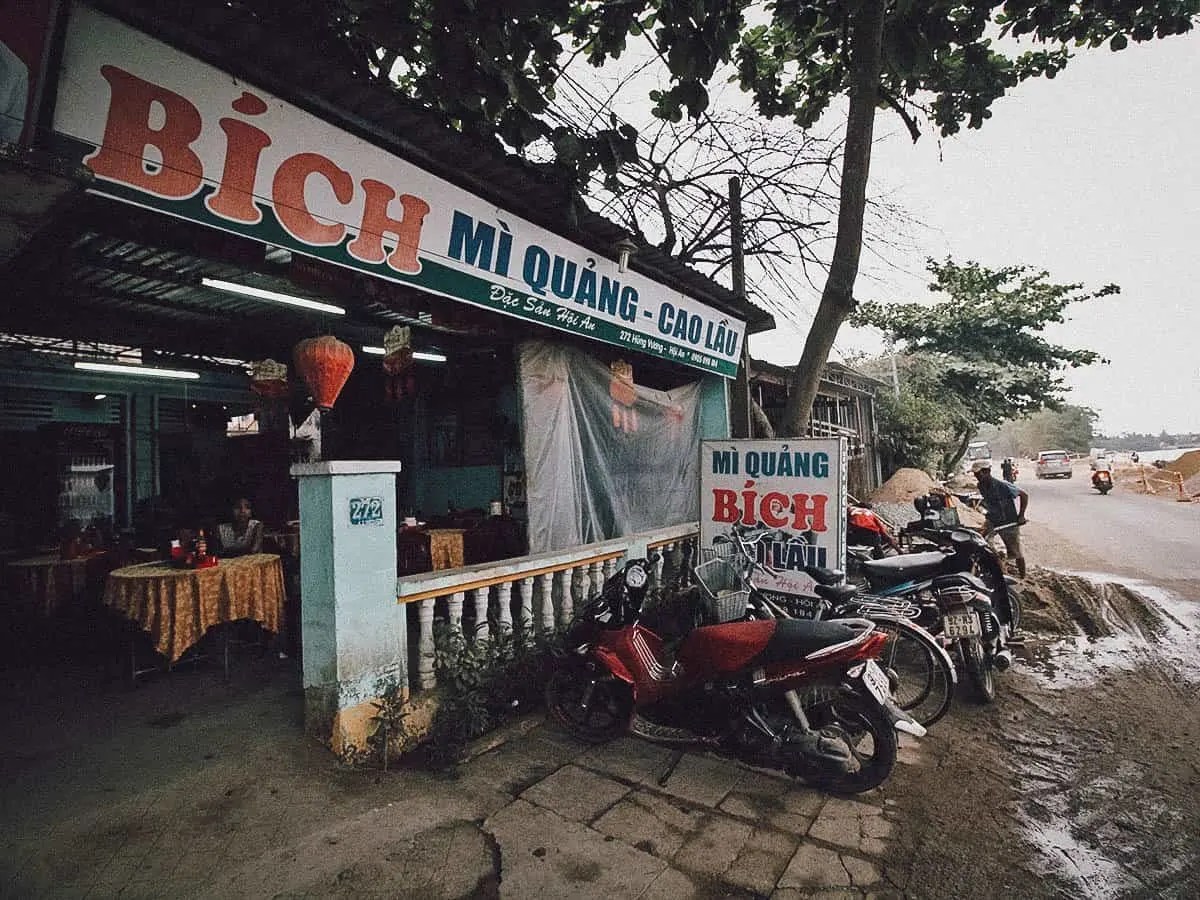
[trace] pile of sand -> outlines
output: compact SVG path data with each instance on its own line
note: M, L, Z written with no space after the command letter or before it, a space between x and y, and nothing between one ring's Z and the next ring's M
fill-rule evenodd
M1200 473L1200 450L1192 450L1183 454L1173 461L1166 463L1165 469L1182 474L1185 481Z
M913 468L900 468L878 489L870 497L871 503L910 503L915 498L925 494L938 485L925 471Z
M1101 583L1035 566L1015 589L1021 604L1022 615L1021 628L1032 631L1068 635L1081 633L1091 638L1107 637L1122 633L1135 635L1147 641L1154 641L1164 630L1163 616L1148 598L1120 584L1107 582Z

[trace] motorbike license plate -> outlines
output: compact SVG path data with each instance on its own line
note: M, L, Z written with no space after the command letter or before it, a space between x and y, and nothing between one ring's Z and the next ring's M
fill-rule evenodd
M962 611L946 613L942 619L944 637L954 639L975 637L983 635L978 616L974 611Z
M860 679L870 692L880 704L884 704L891 699L891 685L887 676L874 660L867 660L859 674Z

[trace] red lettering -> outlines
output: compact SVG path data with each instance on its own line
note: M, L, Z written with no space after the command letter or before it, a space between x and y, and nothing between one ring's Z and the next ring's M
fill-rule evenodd
M712 517L713 522L732 523L737 521L739 514L736 492L729 489L713 488L713 499L714 503Z
M782 528L788 524L788 496L778 492L769 492L762 497L760 504L760 519L764 525L774 528Z
M285 229L295 238L310 245L336 245L343 239L346 229L342 223L323 223L317 220L308 209L305 198L305 184L311 174L321 174L329 183L337 200L343 204L349 203L353 196L353 181L350 175L330 160L316 153L301 153L290 157L281 164L275 174L272 189L272 197L275 214Z
M164 198L181 199L192 196L200 189L203 181L203 163L190 146L201 134L202 120L198 109L184 97L139 78L115 66L103 65L100 72L110 85L111 99L101 147L84 160L97 176L121 183ZM162 127L151 128L151 116L157 104L165 113ZM158 163L146 158L147 147L156 148L161 159Z
M219 216L247 224L256 224L262 220L262 212L255 202L253 194L256 176L262 151L272 143L270 136L262 130L236 119L222 118L218 123L227 136L224 168L218 190L207 198L205 203L209 210Z
M749 527L753 527L758 524L755 520L754 515L755 501L758 493L753 489L755 484L754 480L747 480L744 485L745 490L743 490L742 495L743 505L742 524Z
M417 255L424 218L430 210L429 204L417 197L405 194L398 198L403 210L402 219L392 219L387 211L389 204L396 196L395 191L387 185L374 179L364 179L361 183L366 194L362 219L357 237L347 245L348 252L357 259L370 263L379 263L385 260L392 269L407 274L419 274L421 266ZM384 254L383 237L390 234L397 238L397 247L389 254Z
M792 526L793 530L798 531L812 530L818 532L823 532L827 530L826 517L826 507L829 499L827 495L817 495L795 494L792 498L795 515Z

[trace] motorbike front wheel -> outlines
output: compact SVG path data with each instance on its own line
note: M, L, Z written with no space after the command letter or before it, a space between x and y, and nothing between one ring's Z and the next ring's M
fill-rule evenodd
M894 726L887 714L873 699L857 693L848 693L838 688L825 687L799 691L800 702L811 727L841 737L851 747L851 771L833 772L819 768L806 758L800 758L787 765L788 774L800 777L809 783L835 794L857 794L876 788L889 777L895 765L898 749L898 740Z
M960 639L958 647L967 676L972 685L979 700L985 704L994 701L996 695L995 670L987 657L980 637Z
M631 717L633 704L632 693L628 685L605 672L593 668L588 664L580 662L561 666L554 670L545 688L545 700L549 715L572 734L588 743L604 743L625 733Z

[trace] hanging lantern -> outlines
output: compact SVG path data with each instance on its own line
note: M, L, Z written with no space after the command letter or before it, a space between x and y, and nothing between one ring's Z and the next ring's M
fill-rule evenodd
M385 374L385 395L388 400L397 401L408 395L415 394L414 364L411 344L411 328L404 326L394 326L384 337L385 355L383 361L383 367Z
M260 397L266 400L276 400L287 396L289 388L287 377L287 366L272 359L251 362L251 390Z
M331 410L354 365L354 355L350 347L335 337L328 335L301 341L294 349L294 361L296 368L310 389L316 406L323 410Z
M637 398L636 388L633 379L632 364L623 360L616 360L609 364L612 375L610 382L610 396L613 401L612 410L613 428L632 433L638 429L637 415L634 408Z

